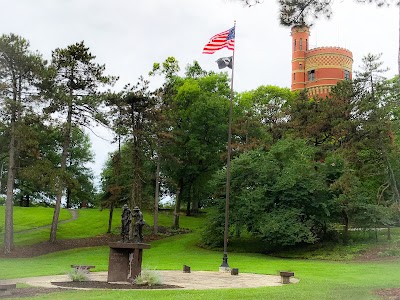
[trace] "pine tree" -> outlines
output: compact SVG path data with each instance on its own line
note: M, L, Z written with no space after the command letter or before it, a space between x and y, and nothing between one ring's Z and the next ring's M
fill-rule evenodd
M44 63L40 55L29 50L29 42L23 38L13 34L0 36L0 103L2 112L1 116L6 124L9 137L7 183L7 193L5 223L5 227L4 250L6 254L10 253L13 247L13 201L16 169L17 153L19 138L24 136L18 134L20 121L23 117L26 111L33 107L33 103L34 95L38 93L35 86L38 82Z
M65 173L67 169L67 162L70 155L71 139L71 133L74 127L88 127L94 122L104 121L101 110L102 98L100 92L100 86L112 84L116 78L104 75L105 67L94 62L95 57L89 52L89 48L85 46L84 42L80 42L69 46L64 49L57 49L53 51L51 64L48 78L46 82L47 93L46 94L50 102L49 106L45 109L47 113L55 113L57 117L62 116L64 120L61 125L63 132L63 138L62 151L60 165L60 170L62 174L58 179L57 195L50 236L50 241L54 242L56 238L57 227L63 193L66 187L65 177Z

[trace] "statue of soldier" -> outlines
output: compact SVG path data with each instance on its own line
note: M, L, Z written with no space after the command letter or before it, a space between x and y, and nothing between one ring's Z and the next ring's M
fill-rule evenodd
M132 220L132 215L133 215L127 204L124 204L122 208L122 216L121 214L122 219L121 230L122 242L129 242L129 233Z
M133 210L133 215L135 222L133 228L133 242L138 243L144 242L143 241L142 227L145 225L145 222L143 218L143 215L139 208L136 206Z

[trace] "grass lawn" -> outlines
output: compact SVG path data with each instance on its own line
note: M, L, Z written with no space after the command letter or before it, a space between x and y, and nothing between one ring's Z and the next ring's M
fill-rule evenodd
M52 221L54 208L38 207L25 207L13 206L14 218L14 230L16 234L21 231L39 227L51 224ZM0 226L2 233L4 228L5 206L0 206ZM71 218L71 213L66 209L61 210L59 219L60 221L65 220Z
M42 242L48 240L50 235L50 227L36 230L33 232L19 232L21 231L35 228L52 224L53 208L33 207L28 208L14 207L14 245L19 246L30 245ZM77 220L70 222L58 225L57 235L57 239L71 239L91 237L101 235L106 233L108 226L109 211L105 210L101 211L97 209L79 209L77 211L79 216ZM191 217L181 216L181 226L184 228L189 228L193 229L200 228L204 222L204 218L198 217ZM114 209L113 218L112 233L119 234L120 230L121 214L121 209ZM169 227L172 223L172 213L159 213L159 225ZM0 207L0 248L3 243L4 236L2 229L4 225L4 211L5 207ZM66 220L71 218L71 213L66 209L62 209L60 213L60 220ZM152 226L154 221L153 215L148 212L144 212L144 218L147 224Z
M250 289L228 289L193 291L168 290L158 291L141 291L137 290L129 291L74 291L40 296L32 299L133 299L278 299L380 299L372 293L375 289L385 288L400 287L400 260L377 262L326 261L306 259L282 259L254 253L229 253L229 263L231 267L239 268L239 272L244 272L268 274L276 274L281 270L290 270L294 272L296 277L300 279L300 283L282 286ZM151 249L144 251L143 260L143 267L162 270L181 270L184 263L190 265L192 271L201 270L217 271L222 259L222 251L214 251L198 248L196 245L199 238L199 231L195 229L192 233L179 235L152 242ZM96 266L96 271L107 271L109 247L97 247L70 250L27 259L0 259L0 279L67 273L71 264L87 264ZM101 212L94 210L82 210L77 221L60 225L60 236L71 238L74 231L81 231L75 234L79 236L97 232L105 232L97 227L107 225L108 211ZM189 217L180 217L184 227L200 228L204 220L201 218ZM160 215L160 225L170 225L172 218L168 215ZM145 218L148 224L152 224L152 219L150 215L145 214ZM118 222L120 211L115 216L115 226L119 226Z
M367 263L363 262L337 262L310 260L280 259L253 253L229 253L229 266L239 268L240 272L246 272L268 274L276 274L280 270L292 270L299 279L301 283L279 287L273 287L250 289L242 289L199 291L86 291L62 293L55 295L43 295L35 299L129 299L133 296L139 299L191 299L246 299L378 299L371 292L376 289L383 288L398 287L400 282L400 261ZM198 248L196 244L198 237L198 233L190 233L152 242L152 248L144 252L143 266L163 270L181 270L183 264L189 264L193 271L200 270L209 270L216 271L221 263L222 253ZM20 277L56 274L64 274L68 272L70 264L88 264L96 266L96 271L106 271L108 263L108 246L82 249L70 250L29 259L0 259L0 275L1 279Z
M22 207L14 206L13 208L14 216L14 241L15 245L26 245L38 243L49 239L50 229L38 229L33 232L24 233L24 231L50 225L52 221L54 208L36 207ZM4 238L5 206L0 206L0 246L2 246ZM59 221L67 220L71 218L71 214L67 209L62 209L60 212Z

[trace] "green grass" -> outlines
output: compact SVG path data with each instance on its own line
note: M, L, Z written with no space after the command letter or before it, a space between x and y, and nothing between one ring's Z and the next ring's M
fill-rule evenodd
M230 249L235 252L239 252L262 253L284 258L290 258L313 259L323 260L346 261L355 259L362 253L378 246L386 246L387 250L382 251L381 256L400 256L400 228L391 228L391 240L387 240L387 229L377 231L378 240L376 240L374 229L368 232L356 231L350 233L351 237L347 245L340 242L326 242L310 245L297 246L292 249L288 248L283 251L268 249L267 245L259 239L250 236L248 233L244 232L240 238L230 238Z
M35 299L127 299L133 295L137 298L150 299L182 299L189 297L193 299L239 299L337 299L377 299L371 292L376 289L400 286L400 272L399 261L389 262L362 263L358 262L340 262L286 259L275 258L259 254L239 253L229 253L229 266L239 268L240 272L246 272L268 274L276 274L281 270L292 270L299 279L301 283L280 287L203 291L107 291L107 293L97 291L61 293L57 295L41 296ZM143 266L153 269L164 270L181 270L183 264L189 264L192 270L209 270L216 271L221 263L223 253L196 248L198 236L195 232L152 242L152 248L144 252ZM57 274L64 274L68 271L70 264L88 264L96 266L96 271L107 271L109 247L98 247L65 251L29 259L0 259L0 278Z
M173 290L155 291L73 291L40 296L31 299L121 299L188 299L302 299L306 300L315 299L379 299L372 292L377 289L399 287L400 277L400 260L375 262L328 261L305 259L284 259L253 253L240 252L235 253L229 252L229 263L231 267L239 268L239 272L245 272L267 274L276 274L281 270L289 270L295 272L295 276L300 279L300 283L282 286L250 289L229 289L194 291ZM205 222L203 217L189 217L181 216L181 226L194 229L192 233L174 236L165 239L152 242L151 249L143 251L143 268L162 270L181 270L184 264L191 266L191 271L204 270L217 271L222 259L222 252L203 249L196 247L200 234L198 229ZM0 279L58 274L66 274L70 269L70 264L95 265L97 271L107 271L109 247L96 247L70 250L32 258L20 259L0 259ZM88 210L79 210L80 215L79 219L73 222L60 225L59 237L67 238L88 236L103 232L107 229L108 211ZM167 214L160 214L160 225L169 226L172 222L172 216ZM115 212L113 228L118 232L120 210ZM146 222L152 226L152 215L145 213ZM398 243L396 233L393 243ZM334 253L339 249L332 249ZM353 247L358 247L355 242Z
M14 243L16 246L29 245L41 242L49 239L50 229L40 228L39 227L51 225L53 216L54 208L36 207L23 207L13 206L14 230ZM0 246L3 245L4 235L4 227L5 207L0 205ZM71 218L71 214L67 209L62 209L60 212L59 221L67 220ZM25 232L23 231L39 228L33 232Z
M38 243L49 240L50 228L46 228L38 229L33 232L24 233L19 231L31 229L46 225L50 226L54 209L53 208L33 207L28 208L14 207L14 244L17 246L24 246ZM69 239L84 238L101 235L106 233L108 226L109 210L87 209L77 209L79 215L78 219L74 221L58 225L57 235L57 239ZM181 227L193 229L200 228L204 222L204 218L200 217L192 217L180 216ZM119 235L121 223L121 209L115 209L113 214L112 233ZM170 227L172 223L172 213L159 213L159 225ZM154 220L153 214L149 212L144 212L144 219L149 226L153 226ZM60 221L71 218L71 213L66 209L62 209L60 213ZM0 230L4 223L4 207L0 207ZM0 247L3 243L3 237L2 230L0 232Z
M17 234L17 232L51 224L53 215L54 208L36 207L25 207L13 206L14 226L14 230ZM0 206L0 228L4 229L5 206ZM61 210L59 219L60 221L69 219L72 216L68 210Z

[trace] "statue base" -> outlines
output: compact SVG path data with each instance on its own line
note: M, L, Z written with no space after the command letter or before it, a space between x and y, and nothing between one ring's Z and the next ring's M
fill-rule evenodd
M149 249L151 245L143 243L119 242L114 242L109 244L110 250L109 256L108 275L107 282L121 282L126 281L131 282L141 273L142 259L143 249Z

